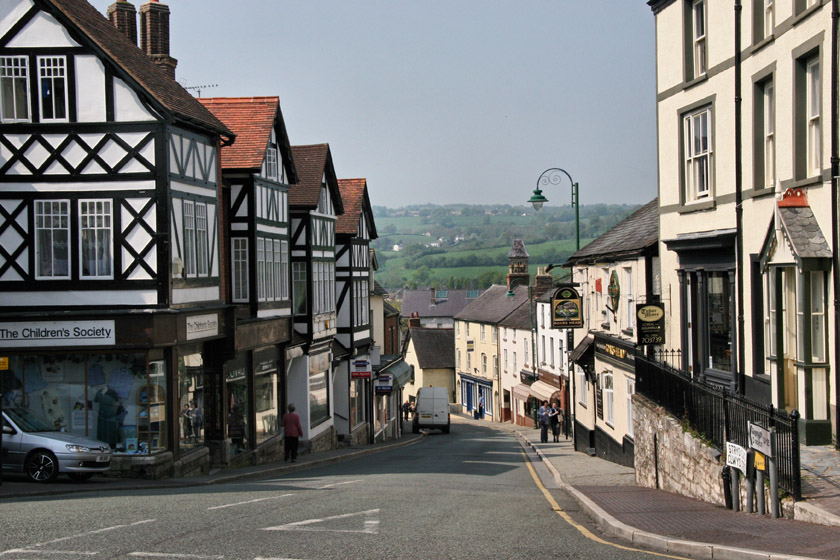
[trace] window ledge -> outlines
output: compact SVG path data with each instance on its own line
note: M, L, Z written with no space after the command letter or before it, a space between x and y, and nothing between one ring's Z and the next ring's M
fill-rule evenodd
M679 207L678 213L681 214L711 210L716 207L716 203L714 199L708 198L698 202L684 203Z
M706 82L708 79L708 71L697 78L693 78L684 82L683 86L683 90L686 90L692 88L698 84Z
M793 26L797 25L807 18L822 7L822 3L819 2L794 15L793 20Z
M762 49L768 45L773 43L775 39L775 34L771 33L770 35L759 40L752 45L752 54Z
M632 329L622 329L621 333L622 332L625 335L629 337L632 337L634 334L634 330Z
M776 190L772 187L762 187L760 188L754 188L752 192L751 198L759 198L774 195Z
M822 183L822 175L816 175L796 180L787 188L799 188L806 187L814 185L818 185Z

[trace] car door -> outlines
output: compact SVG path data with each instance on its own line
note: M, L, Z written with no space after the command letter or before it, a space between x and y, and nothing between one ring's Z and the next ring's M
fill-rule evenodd
M3 430L2 439L2 449L0 452L2 459L3 470L9 470L18 471L22 468L25 455L21 454L21 440L23 433L6 420L5 415L2 419L2 426Z

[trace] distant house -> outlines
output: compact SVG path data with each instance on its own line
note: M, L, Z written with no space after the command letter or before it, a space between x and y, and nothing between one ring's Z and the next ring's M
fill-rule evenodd
M453 317L475 299L481 295L482 291L478 290L451 290L430 288L423 290L404 290L403 297L401 316L407 319L413 317L419 319L419 326L429 328L454 328L454 322Z
M455 402L455 382L454 333L453 329L434 329L418 327L411 327L408 332L404 346L404 361L413 368L414 374L412 381L403 388L403 399L415 400L418 388L427 386L446 387L450 396L450 401Z

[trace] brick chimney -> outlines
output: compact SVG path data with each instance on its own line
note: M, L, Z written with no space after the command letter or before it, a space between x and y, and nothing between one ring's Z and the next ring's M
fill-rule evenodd
M170 46L169 7L155 0L151 0L146 4L142 5L139 10L140 16L140 48L150 57L152 61L164 70L174 80L177 60L171 57L169 53Z
M124 35L135 45L137 45L137 27L136 16L137 12L135 7L130 1L118 0L108 7L107 14L109 21Z
M539 267L538 270L536 277L535 275L534 297L538 297L552 289L553 285L553 278L551 274L545 272L544 267Z

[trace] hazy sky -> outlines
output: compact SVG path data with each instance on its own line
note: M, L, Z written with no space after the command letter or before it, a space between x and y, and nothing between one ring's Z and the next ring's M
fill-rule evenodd
M171 55L178 60L177 77L183 86L218 85L201 91L202 97L278 95L292 144L330 143L338 178L367 177L372 204L392 207L420 203L525 203L546 168L563 167L580 185L580 203L646 203L656 195L654 16L644 0L336 0L171 0ZM552 205L569 205L571 187L567 183L544 190ZM93 0L103 14L112 0ZM146 0L133 0L138 7Z

